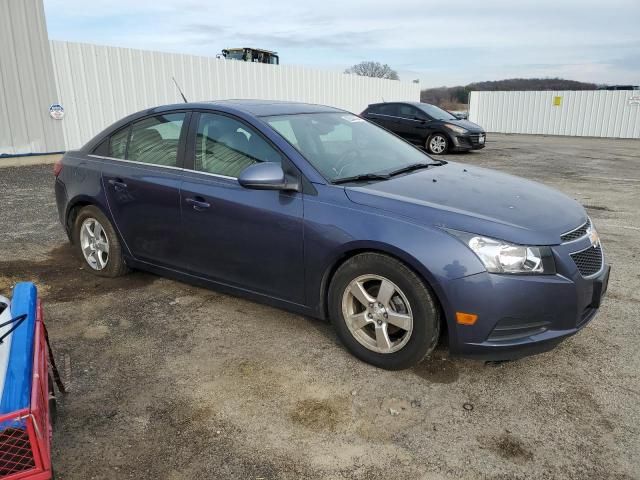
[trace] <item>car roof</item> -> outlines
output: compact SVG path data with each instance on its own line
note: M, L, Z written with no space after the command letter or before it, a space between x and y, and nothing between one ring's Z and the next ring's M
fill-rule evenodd
M220 100L204 102L176 104L157 107L145 113L158 113L169 110L174 110L179 108L196 109L215 109L215 107L222 107L227 111L240 111L255 116L266 116L309 113L344 113L344 111L333 107L322 105L289 101L266 100L250 99L232 99L228 100Z
M431 105L431 104L423 102L403 101L390 101L386 102L383 102L370 104L369 107L387 104L404 104L419 107L426 105Z

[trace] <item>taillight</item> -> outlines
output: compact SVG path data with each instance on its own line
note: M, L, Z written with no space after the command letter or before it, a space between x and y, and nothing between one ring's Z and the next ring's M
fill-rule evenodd
M53 168L53 172L55 177L58 177L61 172L63 167L62 158L62 156L55 161Z

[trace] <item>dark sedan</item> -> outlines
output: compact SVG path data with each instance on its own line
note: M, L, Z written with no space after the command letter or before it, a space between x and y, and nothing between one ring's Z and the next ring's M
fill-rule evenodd
M112 125L77 151L68 151L55 167L55 190L61 223L89 269L97 275L115 277L134 267L210 286L318 318L330 318L342 342L358 357L382 368L399 369L415 364L431 352L446 329L451 353L494 359L514 358L548 349L585 326L595 315L607 285L608 272L599 238L583 207L573 199L543 185L490 170L433 159L419 149L356 115L330 107L286 102L236 100L163 106L136 113Z
M460 119L452 114L434 105L417 102L389 102L369 105L361 116L387 129L408 141L421 147L434 154L443 154L455 151L466 151L484 148L486 139L486 133L479 125L464 119Z

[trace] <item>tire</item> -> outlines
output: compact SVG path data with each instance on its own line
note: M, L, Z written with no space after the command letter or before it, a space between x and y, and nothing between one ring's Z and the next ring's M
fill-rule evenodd
M83 259L90 272L98 276L114 278L126 274L128 270L122 254L122 248L118 237L111 223L97 207L91 205L82 208L75 219L73 231L73 239L81 259ZM93 224L93 237L88 233L81 233L85 222L91 232ZM91 251L96 250L94 255L85 255L85 251ZM94 244L86 245L87 239L94 239ZM100 228L97 232L96 222Z
M356 255L339 267L331 281L328 298L328 308L331 320L341 341L351 353L361 360L386 370L401 370L415 365L432 352L438 342L440 331L440 315L434 295L419 277L404 264L386 255L371 252ZM369 303L375 297L375 303Z
M438 155L442 155L448 153L449 147L449 141L448 136L440 132L436 132L427 138L425 143L425 147L429 153Z

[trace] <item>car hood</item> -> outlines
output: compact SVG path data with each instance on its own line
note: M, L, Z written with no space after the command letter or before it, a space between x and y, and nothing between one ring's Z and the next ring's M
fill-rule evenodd
M484 132L484 129L480 126L468 120L457 119L455 120L448 120L443 122L459 126L466 129L471 132Z
M432 225L484 235L520 244L539 245L559 244L561 235L585 223L587 218L584 208L576 201L558 191L538 183L488 169L451 162L443 166L436 166L365 186L347 187L344 192L351 201L407 218L424 225Z

